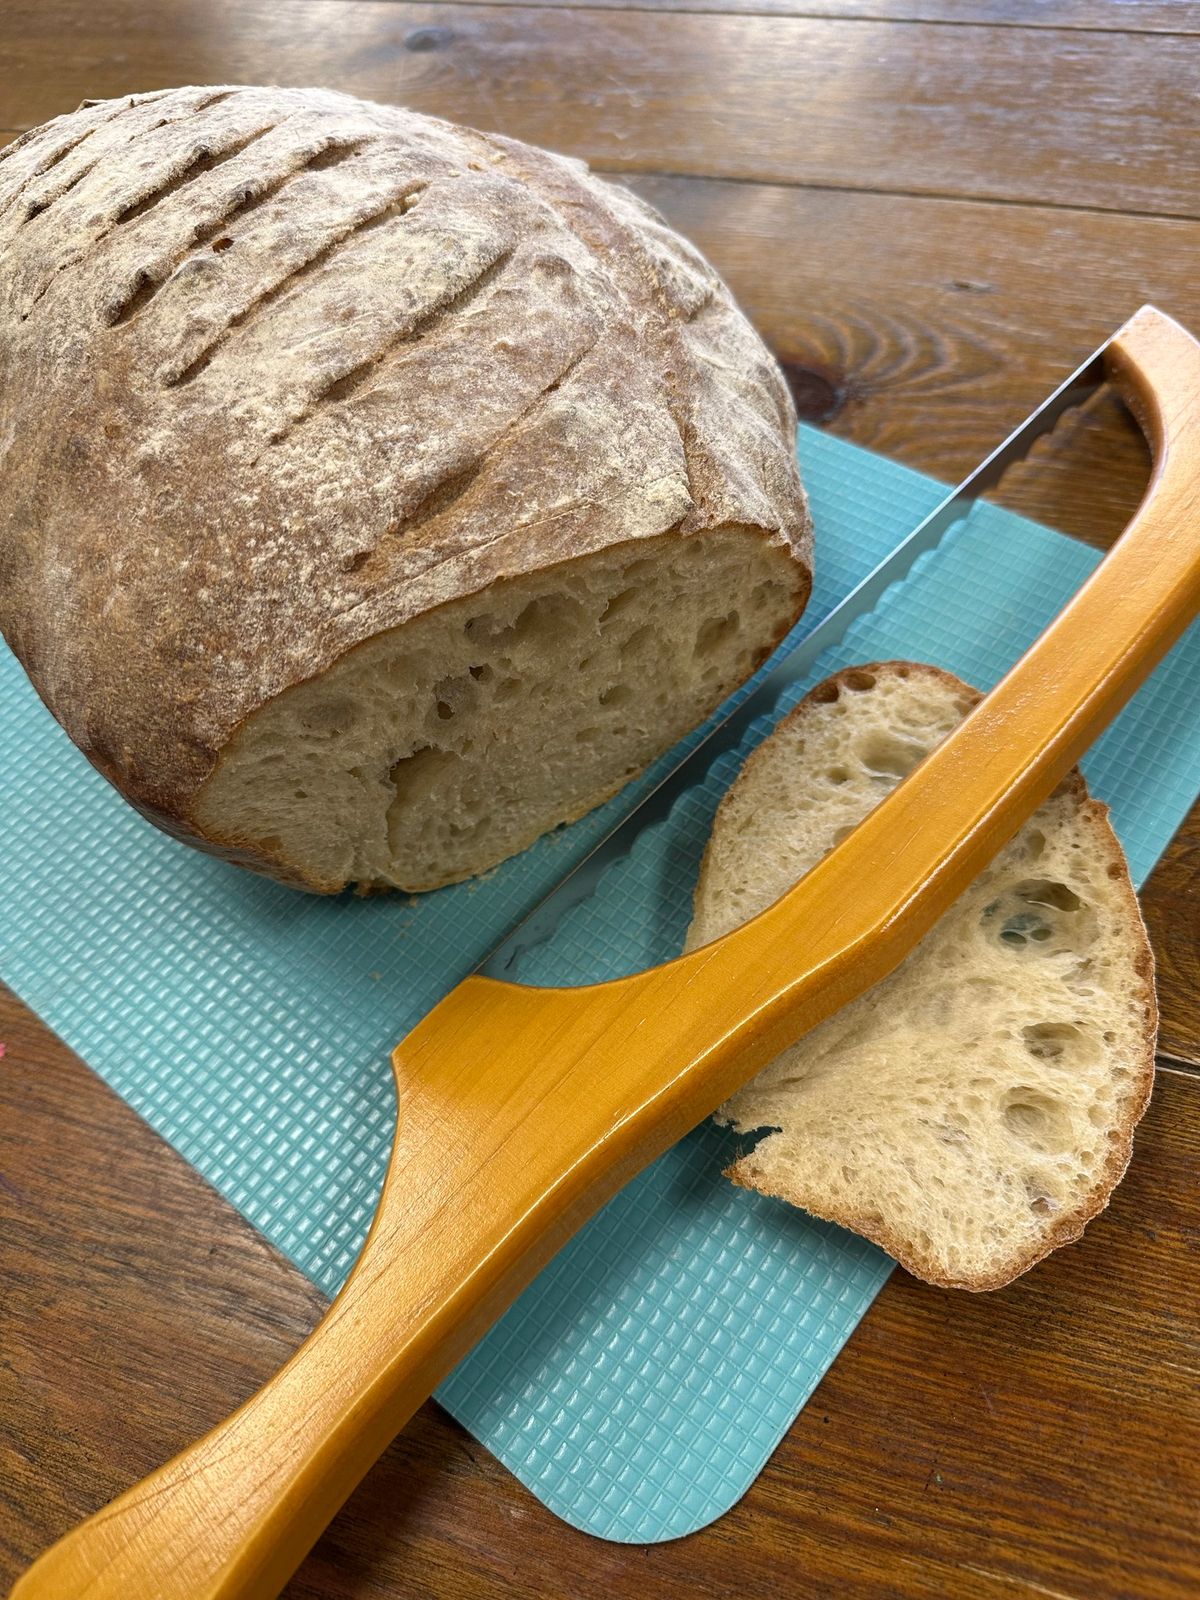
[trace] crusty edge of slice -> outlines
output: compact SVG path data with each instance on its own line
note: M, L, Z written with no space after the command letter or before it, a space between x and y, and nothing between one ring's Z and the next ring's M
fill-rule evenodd
M1145 1111L1153 1085L1158 1012L1154 983L1154 958L1122 848L1111 825L1108 806L1090 797L1080 769L1072 768L1058 788L1078 802L1080 824L1093 831L1097 855L1119 871L1109 875L1124 901L1128 933L1145 1019L1142 1058L1134 1064L1116 1140L1111 1142L1096 1182L1029 1250L1008 1259L992 1273L967 1277L949 1277L907 1239L872 1217L832 1207L819 1194L768 1179L756 1167L753 1150L732 1164L723 1174L737 1186L785 1201L813 1215L852 1230L882 1248L910 1273L937 1286L981 1292L1004 1287L1059 1247L1080 1237L1087 1223L1105 1209L1131 1158L1134 1130ZM914 671L952 686L974 705L983 694L943 668L917 662L889 660L844 668L816 685L781 722L775 732L805 718L810 707L828 698L829 689L854 672ZM729 800L728 792L717 812L699 877L702 886L709 867L709 852ZM738 783L760 757L765 740L749 756L734 783Z

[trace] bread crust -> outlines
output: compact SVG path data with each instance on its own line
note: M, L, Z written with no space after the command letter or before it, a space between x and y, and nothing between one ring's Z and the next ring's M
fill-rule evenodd
M688 537L738 523L793 554L797 616L811 587L811 526L794 459L794 408L775 364L709 265L636 197L591 175L581 163L421 115L316 89L186 88L88 105L31 133L0 160L0 626L48 707L87 756L143 813L175 835L292 882L296 872L259 847L204 836L192 804L238 725L276 695L321 673L360 642L505 578L575 560L624 541Z
M963 1276L946 1275L935 1257L877 1215L840 1208L818 1192L783 1183L756 1161L752 1150L724 1172L734 1184L791 1203L818 1217L854 1231L882 1248L910 1273L940 1287L984 1291L1001 1289L1056 1249L1080 1237L1087 1223L1105 1209L1131 1158L1134 1131L1147 1106L1153 1085L1158 1018L1153 954L1123 852L1110 822L1108 806L1090 797L1081 771L1074 767L1057 789L1077 805L1077 824L1089 833L1093 847L1122 903L1121 918L1136 982L1134 1001L1144 1016L1140 1050L1122 1099L1121 1114L1093 1184L1022 1254L1009 1256L992 1271ZM978 703L983 694L951 673L932 665L892 660L845 668L814 687L781 722L780 729L803 721L813 704L829 701L855 673L917 672L960 693L969 706ZM764 740L745 761L738 782L763 758ZM697 898L699 904L710 867L711 843L703 861ZM711 839L719 835L728 794L715 815Z

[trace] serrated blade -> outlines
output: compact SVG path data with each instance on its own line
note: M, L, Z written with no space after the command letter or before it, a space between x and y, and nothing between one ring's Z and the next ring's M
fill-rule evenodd
M1054 429L1063 414L1087 401L1105 382L1104 354L1107 342L1076 370L1040 406L922 520L901 543L807 633L802 640L771 665L760 682L677 763L509 933L475 970L490 977L514 981L522 956L550 938L569 911L592 896L602 876L613 863L625 857L644 830L668 815L681 795L702 784L714 761L739 745L749 725L773 712L786 691L802 679L825 651L840 640L854 622L871 612L889 587L904 577L921 554L936 548L949 530L968 516L979 498L997 485L1007 470L1026 456L1036 441Z

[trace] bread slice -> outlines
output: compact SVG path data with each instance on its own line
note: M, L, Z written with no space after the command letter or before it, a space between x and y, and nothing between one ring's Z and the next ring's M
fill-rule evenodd
M0 154L0 626L51 711L98 768L145 814L178 837L299 886L429 888L480 872L603 799L722 702L800 616L811 586L811 524L795 461L795 412L779 369L711 266L638 198L564 157L405 110L314 88L190 87L89 105L32 132Z
M1150 1096L1157 1017L1151 952L1123 855L1103 805L1091 798L1076 770L893 974L782 1054L722 1107L717 1117L742 1133L772 1129L727 1172L733 1181L848 1227L881 1245L912 1273L942 1286L998 1289L1070 1239L1104 1206L1130 1159L1133 1130ZM887 661L842 671L816 687L750 757L717 814L698 885L688 948L708 942L765 909L837 844L958 722L980 695L960 680L932 666Z

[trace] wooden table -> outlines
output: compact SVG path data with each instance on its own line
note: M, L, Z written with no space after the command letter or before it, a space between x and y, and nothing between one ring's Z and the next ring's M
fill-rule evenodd
M228 80L326 84L504 131L584 156L646 195L713 258L789 371L802 413L838 433L949 479L959 477L1140 301L1151 298L1200 331L1200 5L1171 0L669 0L664 4L404 4L383 0L10 0L0 15L0 138L91 98L169 84ZM689 1596L1189 1596L1200 1592L1200 1338L1199 808L1174 843L1143 895L1158 957L1163 1018L1159 1078L1127 1181L1084 1239L1000 1294L978 1297L932 1290L897 1272L745 1501L709 1530L670 1546L629 1548L598 1542L559 1523L435 1405L426 1407L364 1484L289 1587L293 1597ZM6 1583L49 1541L225 1414L279 1364L321 1312L320 1296L12 997L0 997L0 1543L0 1579ZM1137 436L1107 402L1069 423L1010 486L1009 502L1099 543L1117 531L1139 493L1145 459Z

